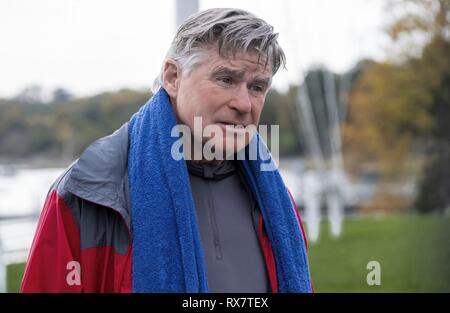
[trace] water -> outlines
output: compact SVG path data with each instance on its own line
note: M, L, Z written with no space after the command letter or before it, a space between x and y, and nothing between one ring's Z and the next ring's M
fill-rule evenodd
M28 250L31 245L37 222L37 218L42 210L48 191L51 185L64 169L60 168L30 169L16 169L2 167L2 171L0 171L0 232L1 250L3 261L8 263L25 261Z
M59 168L47 168L43 169L18 169L14 172L7 175L0 175L0 216L2 217L6 216L25 215L35 214L41 210L50 187L54 180L62 173L63 169Z

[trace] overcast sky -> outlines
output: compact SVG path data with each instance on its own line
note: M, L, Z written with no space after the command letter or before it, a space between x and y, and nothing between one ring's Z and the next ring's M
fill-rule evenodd
M76 95L88 95L107 90L115 90L123 87L136 88L149 88L158 72L175 30L175 0L154 1L143 0L0 0L0 97L12 96L28 85L37 84L49 91L60 86L66 88ZM200 9L215 7L237 7L251 11L273 25L280 34L279 40L286 53L288 70L280 73L274 79L274 85L282 89L289 83L298 81L302 71L315 64L323 64L337 72L345 71L363 57L383 58L387 40L382 30L386 23L384 7L384 0L200 0Z

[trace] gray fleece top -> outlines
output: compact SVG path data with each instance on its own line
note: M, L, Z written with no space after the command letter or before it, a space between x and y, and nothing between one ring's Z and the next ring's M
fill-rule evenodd
M206 263L209 291L213 293L227 292L269 292L270 288L265 264L258 236L258 222L260 215L259 208L235 161L227 160L218 165L214 165L190 161L186 161L194 200L196 208L197 217Z

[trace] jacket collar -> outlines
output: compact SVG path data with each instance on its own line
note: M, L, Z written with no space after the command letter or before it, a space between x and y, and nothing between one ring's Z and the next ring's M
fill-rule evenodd
M216 180L220 180L225 178L234 174L237 169L234 161L230 160L225 160L220 164L210 164L198 162L199 161L186 160L186 162L189 173L202 178Z
M64 185L64 189L83 199L112 209L118 212L124 219L129 229L131 229L130 216L130 203L129 199L127 162L128 156L128 123L126 123L110 135L102 138L94 142L83 152L78 160L74 164Z

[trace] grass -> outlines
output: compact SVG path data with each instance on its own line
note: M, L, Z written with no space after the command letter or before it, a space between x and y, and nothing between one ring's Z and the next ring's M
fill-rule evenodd
M7 266L7 276L6 291L9 292L19 292L22 278L23 276L24 271L25 263L19 263L17 264L11 264Z
M321 226L321 233L318 243L310 247L309 258L312 279L316 292L450 292L450 247L448 243L450 236L450 219L436 216L391 216L382 218L349 219L344 222L343 233L339 239L332 238L328 233L328 222L323 222ZM366 269L367 263L372 260L380 262L381 272L381 286L369 286L365 280L370 270Z
M349 219L344 222L342 237L335 239L328 235L328 224L325 220L321 226L321 233L318 243L310 246L309 257L312 279L316 292L450 292L450 246L448 242L450 238L450 218L435 216L392 216L380 218L369 218ZM7 292L18 292L25 264L12 264L7 267ZM372 260L381 263L381 286L369 286L366 282L366 277L369 272L366 268L367 263Z

